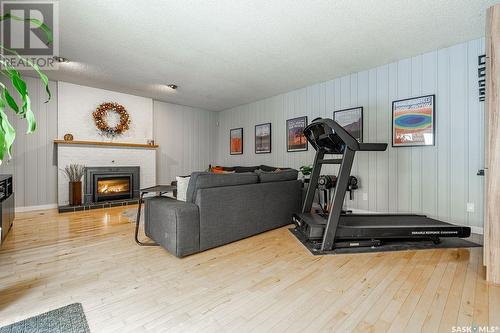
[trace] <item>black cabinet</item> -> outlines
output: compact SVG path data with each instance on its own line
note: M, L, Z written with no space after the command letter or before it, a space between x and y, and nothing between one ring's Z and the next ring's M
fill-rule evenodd
M12 175L0 175L0 217L1 219L0 224L1 228L0 237L1 241L3 242L12 226L15 215L15 205L13 187L12 179Z

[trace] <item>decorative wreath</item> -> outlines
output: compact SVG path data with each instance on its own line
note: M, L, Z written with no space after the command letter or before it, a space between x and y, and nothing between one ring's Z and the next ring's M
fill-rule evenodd
M98 106L92 115L96 126L104 135L113 137L122 134L129 129L130 119L129 115L126 110L123 106L117 103L111 102L105 102ZM110 127L107 122L106 119L108 112L116 112L120 117L120 122L114 127Z

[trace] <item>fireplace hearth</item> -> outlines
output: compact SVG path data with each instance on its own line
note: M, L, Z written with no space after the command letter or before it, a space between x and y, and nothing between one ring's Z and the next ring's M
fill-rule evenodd
M85 191L84 196L84 204L111 202L123 200L138 199L140 186L139 183L139 177L140 167L88 167L85 169L84 182L84 187Z

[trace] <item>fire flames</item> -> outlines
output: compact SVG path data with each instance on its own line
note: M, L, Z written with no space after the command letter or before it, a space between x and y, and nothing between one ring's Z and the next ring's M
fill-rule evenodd
M129 186L127 181L119 180L102 180L104 181L99 181L98 186L98 192L102 194L110 194L128 192L129 190Z

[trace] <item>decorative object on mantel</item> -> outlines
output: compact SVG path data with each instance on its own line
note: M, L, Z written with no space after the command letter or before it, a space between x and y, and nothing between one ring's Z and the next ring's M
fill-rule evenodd
M81 180L84 174L85 169L85 165L74 164L70 164L62 170L65 174L69 181L69 205L74 206L82 204L82 182Z
M113 138L114 137L122 134L128 130L131 121L129 115L124 106L114 102L105 102L98 106L94 112L92 113L96 127L100 130L103 135ZM114 112L118 114L120 118L119 122L116 126L110 127L106 118L109 112Z
M74 138L72 134L70 133L66 133L68 134L65 134L63 138L64 138L64 141L73 141Z
M159 145L155 144L152 145L148 144L133 143L117 142L92 141L85 141L81 140L67 141L58 139L54 139L54 144L71 145L75 145L98 146L103 146L118 147L135 148L150 149L154 149L159 147Z

